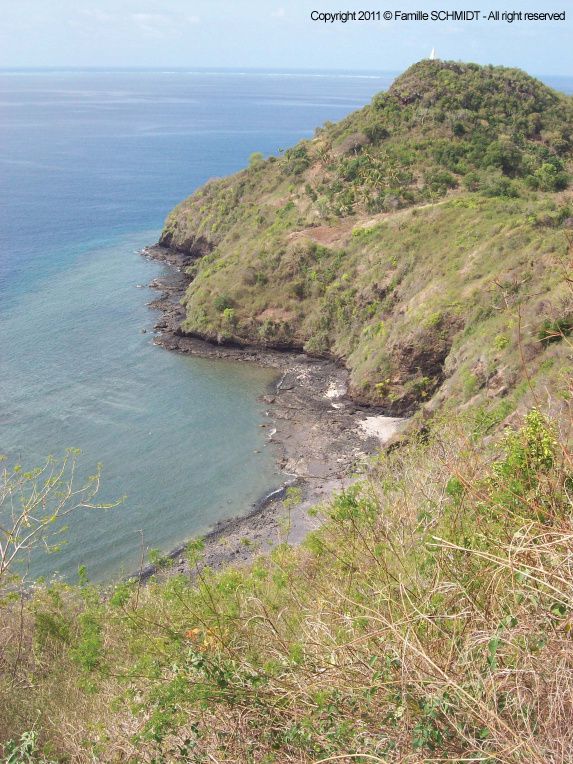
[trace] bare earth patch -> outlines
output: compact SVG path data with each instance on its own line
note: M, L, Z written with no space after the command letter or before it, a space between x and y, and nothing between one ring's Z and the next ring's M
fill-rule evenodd
M262 321L268 320L279 321L288 321L294 318L295 314L291 311L279 308L273 307L269 307L256 316L257 320Z
M310 239L320 244L327 245L331 245L337 243L342 243L349 235L353 226L351 222L347 224L334 227L322 226L312 227L294 232L287 237L291 240L297 240L305 238Z
M385 416L383 415L371 416L359 420L358 425L367 435L378 438L383 446L387 444L393 437L401 432L407 424L408 420L403 418Z

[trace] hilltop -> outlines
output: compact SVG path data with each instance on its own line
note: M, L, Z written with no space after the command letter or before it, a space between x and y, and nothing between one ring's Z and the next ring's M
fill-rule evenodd
M189 255L191 282L184 299L186 313L180 331L218 343L253 344L271 348L303 349L308 354L333 358L348 366L353 398L385 407L389 413L410 413L424 403L434 408L446 400L458 404L503 396L522 381L512 316L519 304L522 324L529 328L524 343L533 378L542 370L543 384L561 365L557 343L543 342L544 320L569 327L572 309L564 295L558 267L568 247L564 232L573 220L569 187L573 142L573 101L519 70L426 60L411 67L367 106L335 124L327 124L278 158L254 155L246 169L230 177L210 181L168 215L160 243Z

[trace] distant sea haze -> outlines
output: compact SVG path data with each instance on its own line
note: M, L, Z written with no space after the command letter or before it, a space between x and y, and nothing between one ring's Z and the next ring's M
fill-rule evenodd
M0 452L28 467L41 464L48 454L62 454L67 447L80 447L82 473L91 474L97 461L103 463L101 501L127 496L117 509L79 514L70 524L68 543L58 555L41 555L32 566L33 575L59 572L71 580L82 563L93 580L103 580L137 568L142 532L145 546L166 551L220 519L247 509L255 500L281 482L263 427L266 412L259 397L274 378L273 372L251 366L177 356L152 345L154 315L146 306L156 295L144 286L162 271L137 253L142 247L157 240L167 211L211 177L226 175L244 166L252 152L275 153L312 133L324 120L334 121L367 103L376 92L387 88L395 75L372 72L130 71L0 71L0 207ZM547 78L548 84L573 93L572 78Z

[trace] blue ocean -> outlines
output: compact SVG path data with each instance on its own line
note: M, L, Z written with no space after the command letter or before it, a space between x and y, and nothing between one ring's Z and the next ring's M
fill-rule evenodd
M103 465L100 502L126 496L118 508L80 512L71 518L65 546L56 554L38 553L30 573L74 578L79 565L85 565L92 580L105 580L137 569L141 544L164 551L208 529L215 521L246 511L257 498L282 482L261 425L266 415L260 399L274 372L252 366L178 356L152 345L154 316L146 305L157 295L143 286L162 273L161 267L142 258L138 251L157 240L164 218L171 208L208 179L241 169L255 150L271 155L311 134L324 120L338 120L390 85L393 74L365 73L198 71L54 71L0 71L0 453L28 468L42 464L49 454L61 455L70 447L81 449L80 476L91 474L97 462ZM572 79L546 80L563 91L573 92Z
M0 73L0 359L0 453L28 468L41 465L49 454L60 456L70 447L81 449L79 477L93 473L96 463L103 464L99 502L126 496L120 506L111 510L81 511L70 519L66 545L56 554L39 553L32 562L31 573L74 578L79 565L85 565L92 580L107 580L138 567L142 534L145 547L164 551L205 530L218 520L247 510L259 497L282 482L272 450L266 445L264 405L259 400L275 373L252 366L177 356L151 344L155 316L146 305L157 295L144 286L161 273L161 267L140 257L141 248L157 241L164 218L171 208L205 181L240 169L254 150L272 154L306 136L326 120L336 120L360 106L391 82L391 75L370 75L164 71L44 71Z

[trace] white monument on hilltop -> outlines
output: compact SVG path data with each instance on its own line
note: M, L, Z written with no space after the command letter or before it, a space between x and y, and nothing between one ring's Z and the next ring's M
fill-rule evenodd
M429 60L436 60L436 57L435 48L432 48L429 58Z

